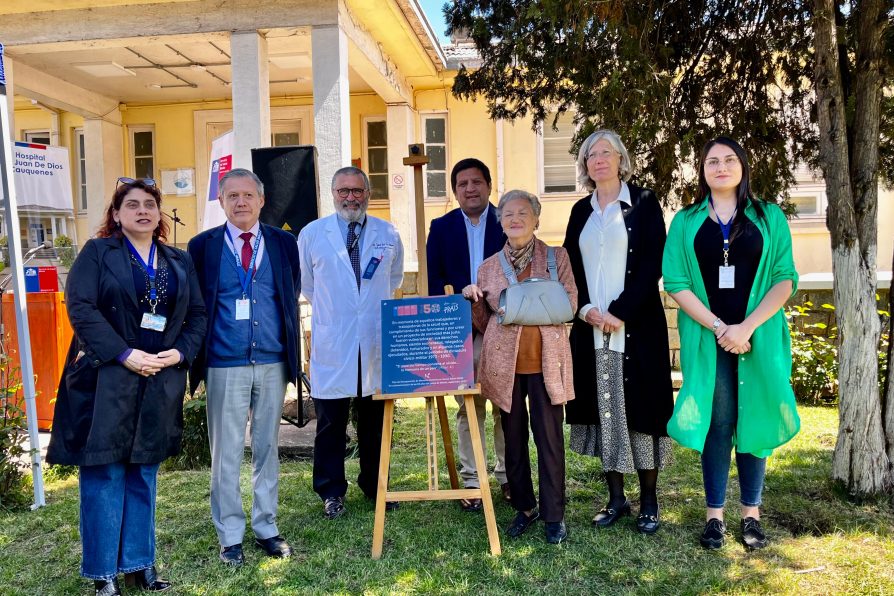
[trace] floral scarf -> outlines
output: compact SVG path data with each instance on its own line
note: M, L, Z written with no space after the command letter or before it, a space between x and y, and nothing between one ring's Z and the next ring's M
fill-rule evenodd
M535 242L535 238L532 236L531 240L523 247L519 249L513 249L507 241L504 249L510 262L514 268L516 275L525 270L532 260L533 256Z

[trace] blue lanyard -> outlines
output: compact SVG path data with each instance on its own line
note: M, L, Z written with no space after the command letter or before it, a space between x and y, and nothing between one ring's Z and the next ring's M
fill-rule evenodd
M135 257L146 272L148 277L150 286L149 303L153 313L154 313L157 302L157 297L156 278L157 270L153 265L156 249L156 243L153 241L150 248L148 259L148 263L144 262L141 256L129 239L125 236L126 243L131 254Z
M711 197L709 195L708 199L717 219L719 225L723 236L723 240L724 266L728 266L728 257L730 245L730 235L733 222L737 213L737 207L733 212L728 221L724 223L717 212Z
M247 297L250 283L255 271L255 264L261 238L260 229L256 237L252 250L252 256L249 265L249 274L243 270L241 258L235 248L235 244L229 231L228 227L225 227L225 232L230 244L233 248L233 253L236 261L237 271L242 289L243 295L243 299Z

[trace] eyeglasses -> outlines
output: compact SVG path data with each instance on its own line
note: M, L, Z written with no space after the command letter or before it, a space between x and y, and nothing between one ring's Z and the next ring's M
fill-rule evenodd
M727 156L722 160L715 158L706 159L704 163L705 169L712 170L717 170L722 163L727 169L732 169L740 164L739 158L735 156Z
M603 159L603 160L611 158L611 157L619 152L612 150L603 150L601 151L596 151L588 153L586 157L587 160L596 159Z
M349 195L355 198L362 198L366 192L366 188L340 188L335 190L335 191L340 198L348 198Z
M140 183L148 187L154 187L156 184L155 180L151 178L140 178L136 179L128 177L119 177L117 181L116 188L122 184L135 184Z

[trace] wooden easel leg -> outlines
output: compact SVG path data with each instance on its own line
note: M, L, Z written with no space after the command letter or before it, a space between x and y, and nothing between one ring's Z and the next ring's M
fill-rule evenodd
M474 397L470 395L464 395L464 402L466 410L469 414L468 419L470 432L477 471L483 508L490 545L491 554L496 556L501 554L501 549L487 472L486 462L481 443L478 439L479 433L477 417L475 413Z
M434 397L426 397L425 417L426 433L426 444L428 471L428 490L433 491L438 490L439 481L438 476L437 449L437 437L435 424Z
M385 400L383 421L379 471L373 534L372 559L381 559L383 543L386 499L388 486L394 411L394 400Z
M451 489L459 489L459 484L455 461L450 428L443 395L436 398L438 414L445 453L445 459L450 480Z

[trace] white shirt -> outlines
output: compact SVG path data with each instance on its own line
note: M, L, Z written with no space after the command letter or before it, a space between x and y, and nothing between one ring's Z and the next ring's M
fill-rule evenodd
M461 211L465 224L470 261L471 284L477 284L477 272L483 260L484 244L488 211L490 205L488 205L479 217L478 224L473 224L464 211Z
M245 232L228 221L225 224L229 234L229 238L225 233L225 243L233 259L236 259L235 255L239 255L239 263L241 264L242 247L245 241L239 236ZM264 252L265 241L262 235L261 235L257 253L255 260L255 272L260 266ZM260 230L260 225L257 221L251 229L247 231L252 233L251 243L252 249Z
M583 229L579 241L590 301L580 309L580 318L585 319L587 312L593 308L598 308L600 312L606 313L609 305L624 291L628 244L628 236L622 212L622 203L631 206L629 187L622 181L618 198L601 210L594 190L591 200L593 211ZM609 349L623 353L625 346L625 329L623 325L609 337ZM594 326L594 342L597 349L602 348L604 344L604 333Z

